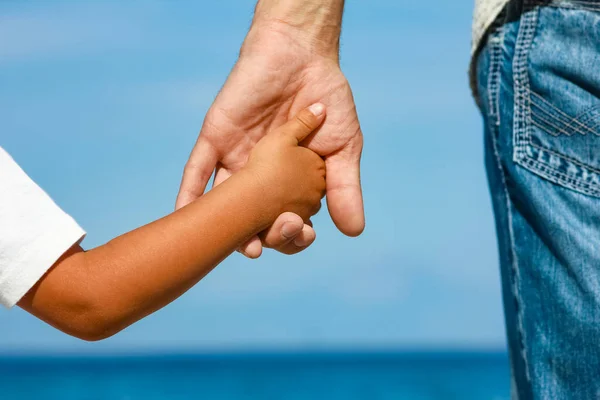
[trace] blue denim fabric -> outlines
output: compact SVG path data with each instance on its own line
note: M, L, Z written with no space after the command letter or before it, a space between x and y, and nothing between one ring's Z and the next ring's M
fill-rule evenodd
M490 33L477 61L477 85L485 129L486 163L495 213L500 254L507 333L513 371L513 396L520 399L600 399L600 0L574 1L525 0L511 3L503 20Z

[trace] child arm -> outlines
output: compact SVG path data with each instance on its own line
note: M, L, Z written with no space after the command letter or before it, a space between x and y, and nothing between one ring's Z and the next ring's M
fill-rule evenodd
M86 252L78 246L71 248L19 303L20 307L62 331L85 340L95 341L109 337L170 303L187 291L248 239L267 228L281 212L291 211L308 219L317 209L325 189L323 160L307 149L298 146L298 142L307 136L322 123L324 116L316 116L304 109L297 118L270 135L258 144L247 167L192 204L164 218L119 237L104 245Z

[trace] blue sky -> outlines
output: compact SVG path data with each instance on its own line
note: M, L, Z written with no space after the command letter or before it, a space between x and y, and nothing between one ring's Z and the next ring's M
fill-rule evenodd
M468 91L467 68L470 50L471 3L467 2L388 0L348 0L342 42L342 66L354 89L366 141L363 163L363 177L368 227L362 238L348 239L337 232L325 211L315 221L319 241L308 251L292 259L272 253L255 263L234 255L180 300L107 342L89 345L61 335L19 310L0 311L0 351L146 351L278 348L467 347L484 348L505 346L493 221L483 166L481 120ZM0 144L89 233L83 247L91 248L172 211L183 167L206 112L232 66L253 14L252 1L222 0L218 2L14 1L0 4Z

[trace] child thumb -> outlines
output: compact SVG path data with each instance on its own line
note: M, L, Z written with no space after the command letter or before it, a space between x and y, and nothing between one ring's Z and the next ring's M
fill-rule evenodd
M308 136L321 126L325 118L326 107L321 103L316 103L299 112L295 117L282 127L284 134L290 137L298 143L302 142Z

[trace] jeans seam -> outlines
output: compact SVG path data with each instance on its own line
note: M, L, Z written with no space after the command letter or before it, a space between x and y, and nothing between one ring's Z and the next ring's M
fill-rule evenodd
M499 131L501 122L499 109L501 85L501 76L502 56L504 37L504 30L501 29L497 39L490 42L490 63L488 81L488 92L490 109L490 121L495 122L491 128L491 140L495 161L500 175L502 188L507 214L508 232L510 245L511 293L517 309L516 317L517 319L517 331L519 336L520 356L525 366L525 373L527 382L531 384L528 359L526 352L526 336L524 328L524 304L520 295L520 284L521 280L518 265L518 260L515 243L515 236L513 226L513 219L510 196L507 181L506 172L502 164L498 143ZM516 398L517 390L513 394L513 399Z
M531 100L529 90L528 61L527 56L533 41L538 15L538 8L534 8L529 12L530 1L525 0L524 8L525 8L517 38L513 68L515 101L514 118L514 132L513 136L514 144L514 161L518 162L527 157L526 149L531 133L530 131L531 127L527 122L531 119Z
M498 93L500 88L499 78L495 77L498 73L502 56L502 47L501 47L503 36L502 33L490 36L490 62L488 74L489 77L488 82L488 103L491 118L495 126L499 126L500 124L499 102L496 93Z

